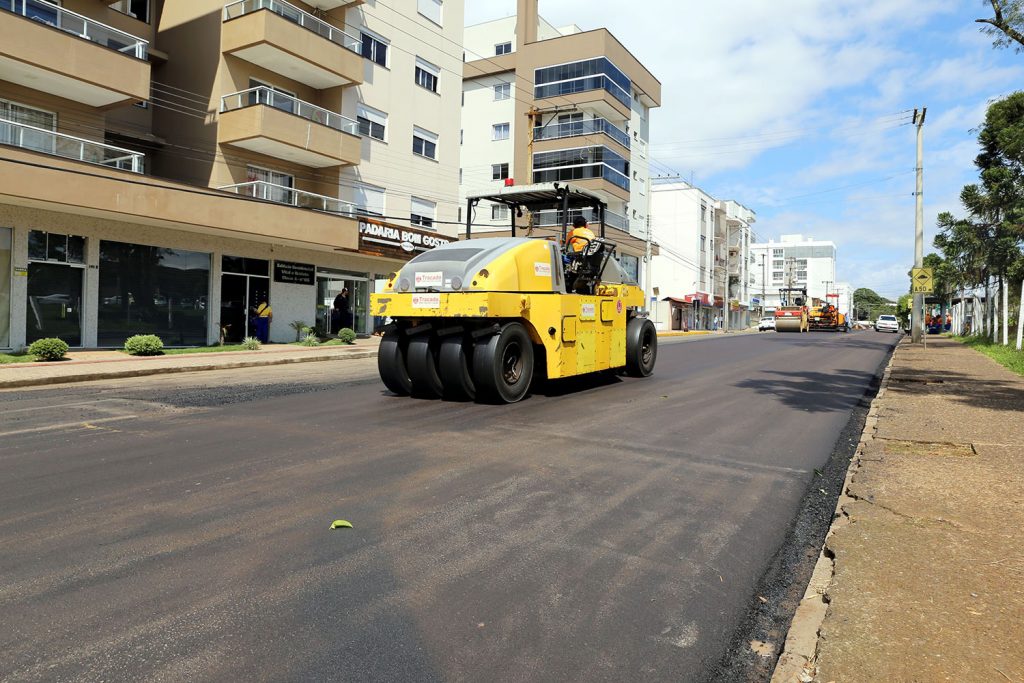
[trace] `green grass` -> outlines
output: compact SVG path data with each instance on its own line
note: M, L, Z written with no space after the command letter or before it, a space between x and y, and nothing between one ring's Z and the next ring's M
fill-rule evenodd
M34 355L26 353L0 353L0 364L7 364L28 362L32 362L37 359Z
M173 355L199 353L221 352L240 351L246 351L245 347L241 344L229 344L231 345L198 347L176 348L164 348L162 352L166 355Z
M1015 346L1015 341L1011 339L1011 345L1007 346L993 343L989 338L980 336L970 337L953 337L962 343L988 356L1017 374L1024 375L1024 351L1016 351Z

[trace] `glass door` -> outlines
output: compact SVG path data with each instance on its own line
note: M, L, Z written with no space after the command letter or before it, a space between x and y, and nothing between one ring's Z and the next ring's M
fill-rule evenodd
M28 292L26 312L26 339L28 343L47 337L58 337L73 347L81 346L81 311L84 269L64 264L30 262L28 266Z
M369 282L366 280L354 280L349 282L349 295L352 311L352 329L359 334L364 334L368 332L369 292Z
M246 336L251 336L249 332L249 318L248 279L246 275L223 274L221 286L221 316L220 320L221 336L225 343L240 343Z

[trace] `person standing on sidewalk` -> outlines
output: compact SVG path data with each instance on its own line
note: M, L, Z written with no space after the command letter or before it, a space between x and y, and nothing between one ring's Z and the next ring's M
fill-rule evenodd
M268 302L266 295L261 293L257 298L260 302L255 311L255 330L257 339L262 343L269 343L269 328L272 321L272 309Z

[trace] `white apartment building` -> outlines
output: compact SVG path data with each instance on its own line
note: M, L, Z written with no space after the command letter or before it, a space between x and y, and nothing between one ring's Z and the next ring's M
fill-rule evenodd
M843 282L839 282L833 287L832 292L837 295L834 299L829 300L835 304L840 312L847 316L849 320L853 321L853 288L849 283Z
M730 300L729 328L745 327L749 322L752 268L750 256L751 227L757 216L752 210L733 200L719 201L700 188L683 181L656 184L652 187L651 221L654 239L659 245L660 253L652 259L653 293L659 301L652 314L659 329L710 329L716 316L721 319L725 300ZM729 288L726 296L726 281Z
M833 293L836 282L836 247L833 242L818 240L798 234L780 235L779 240L751 245L755 278L754 290L759 296L763 293L764 309L772 310L780 305L780 287L805 287L811 300L824 301L827 293Z
M539 16L537 0L518 0L517 15L466 27L464 36L466 65L463 90L460 197L496 190L507 182L522 185L543 182L569 182L596 193L607 205L606 222L624 268L640 280L650 206L648 146L650 108L660 106L660 83L606 28L586 31L574 24L558 28ZM506 207L481 204L473 217L474 233L507 231L512 220ZM537 229L551 229L560 222L556 210L525 218Z
M751 225L756 221L756 212L733 200L718 201L718 209L716 213L716 243L718 247L716 254L716 261L722 267L716 268L717 292L727 291L726 297L728 310L727 329L740 329L750 326L751 294L754 275L752 271L753 263L750 250L752 231Z

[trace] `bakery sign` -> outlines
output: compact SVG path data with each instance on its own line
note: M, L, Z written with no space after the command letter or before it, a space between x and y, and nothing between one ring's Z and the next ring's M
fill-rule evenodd
M423 230L395 225L374 219L362 217L359 220L359 251L372 254L407 259L437 246L455 241L454 238Z

